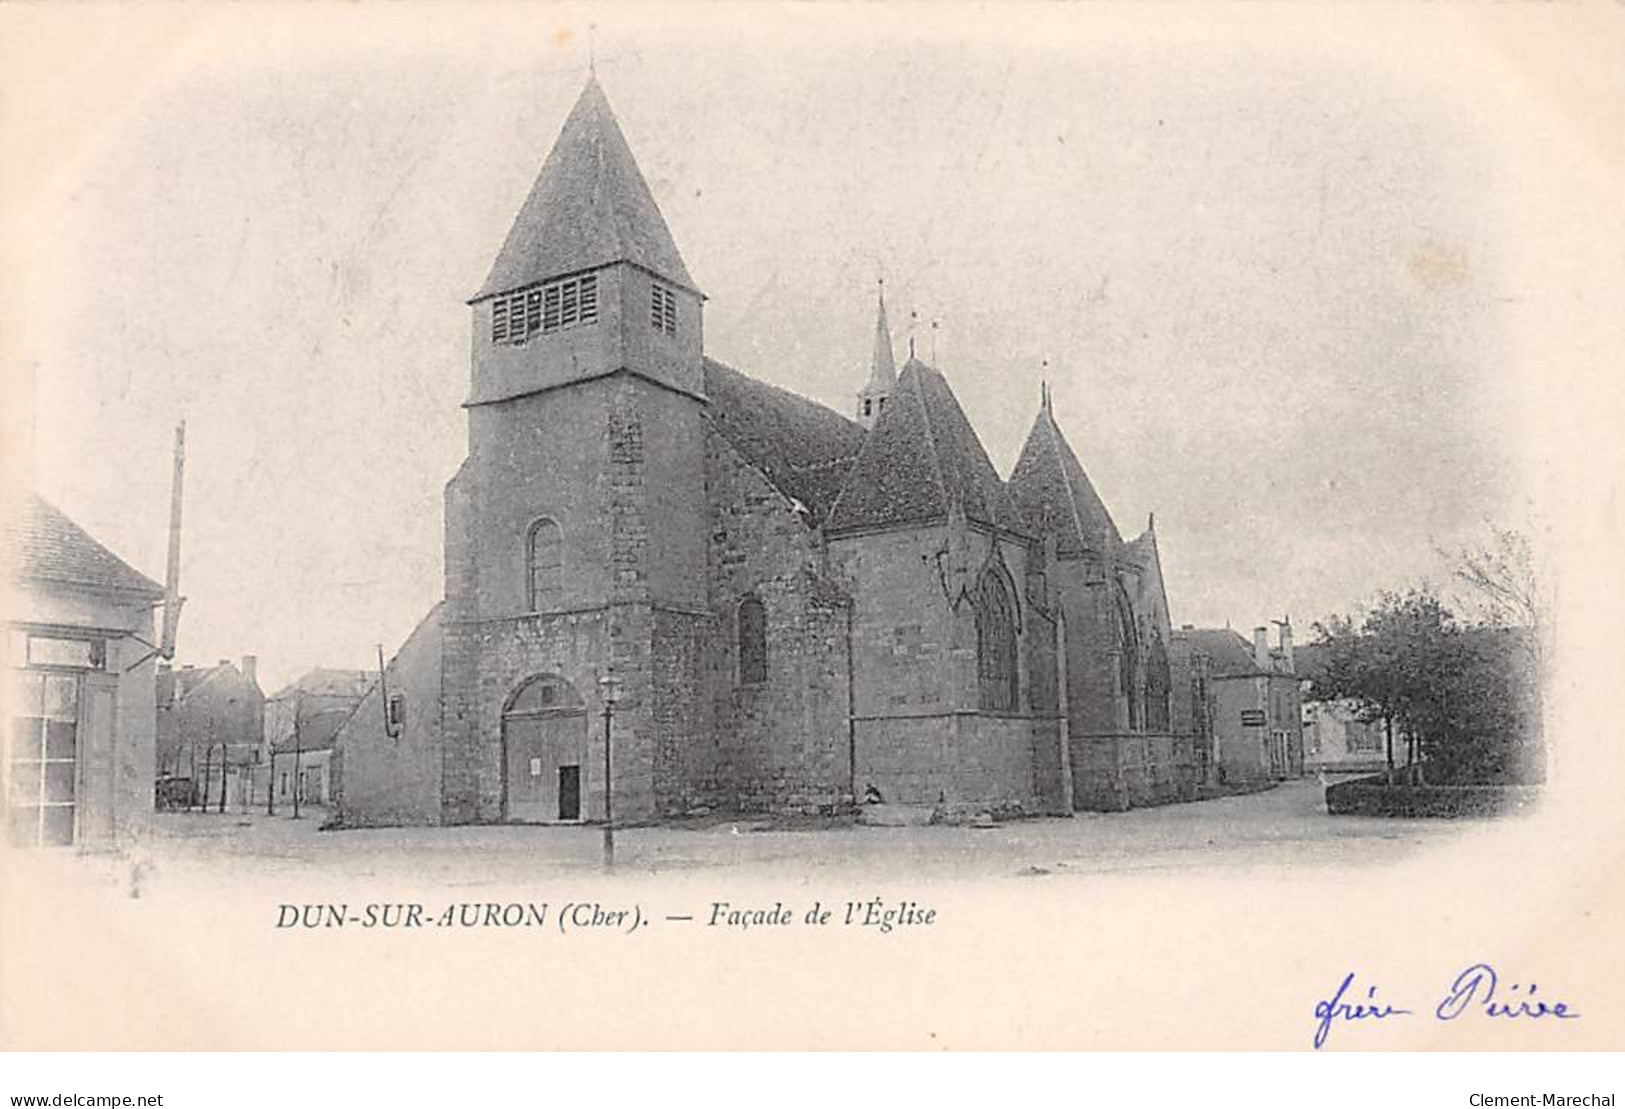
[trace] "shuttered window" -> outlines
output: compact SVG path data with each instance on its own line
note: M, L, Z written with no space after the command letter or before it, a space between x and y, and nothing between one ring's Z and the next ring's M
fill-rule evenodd
M586 274L497 297L492 304L492 342L499 344L522 344L536 334L544 334L570 327L595 323L598 318L598 290L596 274Z
M675 335L677 330L677 308L674 290L655 282L651 287L651 327L668 335Z
M559 608L562 602L562 568L561 535L559 527L554 520L543 518L531 526L527 544L528 574L528 608L534 612L551 611Z

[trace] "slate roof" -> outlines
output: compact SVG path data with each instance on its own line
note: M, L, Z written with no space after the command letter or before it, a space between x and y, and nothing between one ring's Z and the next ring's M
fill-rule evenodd
M704 364L704 390L709 401L708 416L719 431L744 459L761 470L780 491L805 505L815 526L826 518L859 453L865 434L863 427L820 404L752 378L707 357Z
M303 715L299 720L299 734L297 742L291 736L272 744L274 751L279 754L294 752L296 749L307 753L331 748L339 731L355 710L356 705L347 705Z
M967 519L1018 532L1024 531L1003 484L943 375L912 357L904 368L889 401L866 438L858 459L830 514L828 527L834 529L882 526L944 518L953 502L961 505Z
M1011 498L1030 532L1041 535L1057 532L1057 554L1077 555L1087 551L1104 554L1118 550L1123 543L1120 533L1061 430L1046 399L1024 445L1009 484Z
M276 700L289 699L300 692L308 696L363 697L376 679L376 674L368 670L342 669L316 667L310 670L290 684L282 688L269 699Z
M222 672L232 668L230 663L202 667L161 668L158 674L157 700L160 705L171 705L196 693L198 689Z
M15 580L62 584L95 591L128 594L154 599L163 597L163 587L129 565L72 521L67 515L36 494L28 493L5 505L4 547L8 571Z
M1329 659L1329 655L1324 644L1312 642L1294 646L1294 672L1297 677L1312 683L1323 678Z
M1232 629L1195 628L1183 632L1194 648L1207 656L1211 661L1211 672L1215 677L1256 676L1271 673L1256 666L1251 642Z
M473 301L548 279L617 262L631 262L686 288L697 290L596 77L590 76L513 224L489 274Z

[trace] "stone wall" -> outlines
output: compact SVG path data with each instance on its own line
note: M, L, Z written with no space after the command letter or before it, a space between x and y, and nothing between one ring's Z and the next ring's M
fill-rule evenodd
M849 601L843 589L823 572L823 543L801 512L713 430L707 439L707 483L711 517L708 554L711 607L717 615L704 664L720 802L748 810L828 811L850 798L849 688L851 673L848 639ZM740 602L751 595L763 603L767 628L767 681L746 685L739 672L737 616Z
M384 727L383 687L375 683L335 736L330 783L339 822L349 827L436 824L442 821L442 778L444 753L441 739L443 638L441 606L434 608L420 623L384 669L388 694L404 698L405 719L398 736L390 737Z

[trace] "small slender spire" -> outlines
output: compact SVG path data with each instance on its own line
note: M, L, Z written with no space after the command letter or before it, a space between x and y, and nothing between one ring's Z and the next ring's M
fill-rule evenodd
M858 393L857 418L865 426L870 428L883 410L896 381L896 370L884 297L884 278L877 280L877 312L870 375L867 383Z
M884 280L878 280L877 311L870 377L868 389L889 389L895 380L896 372L892 343L884 297Z
M939 325L939 321L934 318L931 322L931 362L933 366L937 366L938 360L937 337Z

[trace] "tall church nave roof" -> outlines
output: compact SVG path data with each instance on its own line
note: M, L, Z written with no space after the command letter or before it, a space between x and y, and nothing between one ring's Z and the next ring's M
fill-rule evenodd
M827 407L749 376L706 357L704 390L710 402L708 413L714 425L742 457L762 471L781 492L800 501L808 509L814 525L824 522L857 458L865 436L864 428Z

